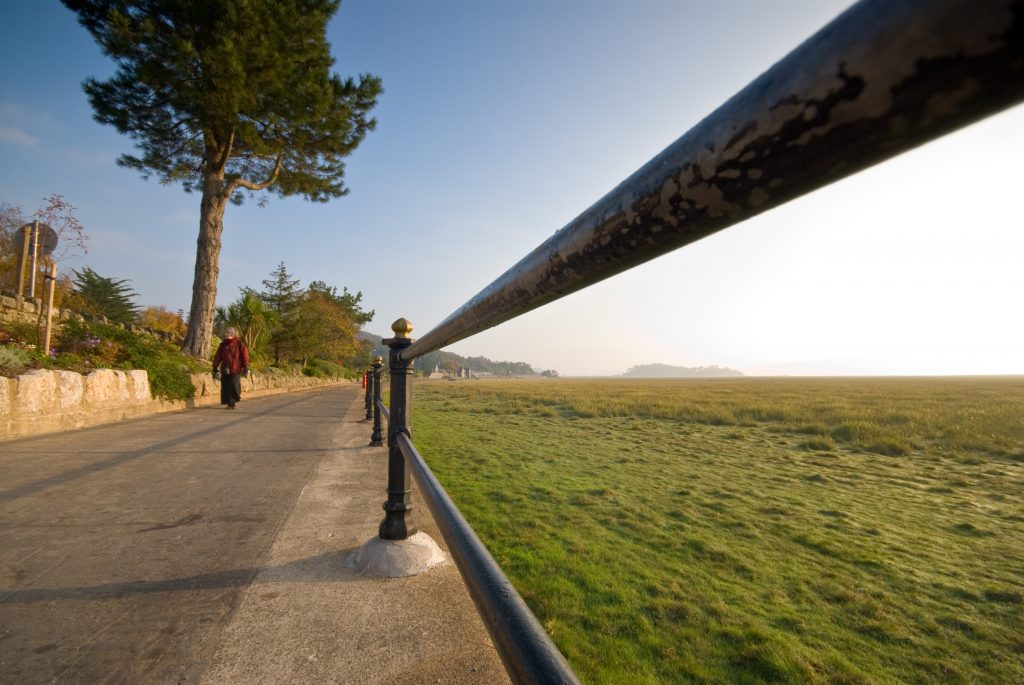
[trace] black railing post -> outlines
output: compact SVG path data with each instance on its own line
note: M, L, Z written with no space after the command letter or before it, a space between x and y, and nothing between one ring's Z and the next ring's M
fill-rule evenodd
M385 540L404 540L416 533L417 529L412 513L410 469L396 439L399 434L411 435L409 412L411 401L411 379L413 372L413 360L403 360L400 354L414 342L409 336L413 325L407 320L401 317L391 325L396 337L382 341L390 348L389 359L390 383L390 410L387 442L389 450L388 475L388 499L383 505L386 515L379 527L379 537Z
M364 374L365 382L365 398L364 402L365 410L365 415L364 420L368 421L372 419L372 385L371 381L372 373L372 367L368 367Z
M381 413L379 404L381 400L381 375L383 363L383 358L378 356L373 359L373 371L370 378L372 385L373 423L373 430L371 438L370 446L380 446L384 445L382 432Z

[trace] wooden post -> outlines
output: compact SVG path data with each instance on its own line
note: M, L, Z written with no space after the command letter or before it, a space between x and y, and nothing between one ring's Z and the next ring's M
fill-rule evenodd
M48 274L45 278L48 282L48 290L46 312L44 354L50 354L50 347L52 328L52 318L56 279L57 271L57 267L55 263L51 263Z
M17 295L20 299L24 294L24 284L26 272L28 265L28 261L30 238L32 229L30 225L26 224L22 229L22 251L19 261Z

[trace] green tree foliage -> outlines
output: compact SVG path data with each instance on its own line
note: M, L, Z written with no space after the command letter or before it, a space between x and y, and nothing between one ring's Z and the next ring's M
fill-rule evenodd
M299 360L304 366L315 358L351 364L367 355L364 346L357 338L359 326L372 319L374 313L361 310L362 293L350 293L346 287L341 291L323 281L314 281L304 291L298 278L293 278L282 261L262 283L262 291L243 288L241 298L227 307L217 308L216 324L221 327L235 326L251 351L260 354L265 348L276 364Z
M309 290L296 309L291 336L294 357L302 360L304 366L312 358L339 360L350 358L360 351L360 345L355 336L358 329L346 310L334 300L319 292Z
M242 289L240 298L226 307L217 307L215 322L223 337L223 329L232 326L238 329L241 340L245 343L253 357L263 357L265 353L272 336L278 325L278 315L252 290Z
M497 376L531 376L536 375L536 372L527 362L494 361L482 356L476 357L469 357L464 360L464 365L472 370L477 371L489 372Z
M190 365L196 363L185 356L175 346L144 334L138 334L119 327L92 322L79 322L73 319L64 325L57 339L55 364L60 368L70 369L85 373L95 368L142 369L147 371L153 397L163 397L169 399L186 399L193 396L194 390L189 377Z
M460 363L465 359L457 354L445 351L433 351L418 357L414 360L413 365L414 371L424 374L429 374L435 371L436 368L440 368L442 362L448 359L453 359Z
M83 84L97 119L136 140L138 155L123 155L118 163L166 183L181 183L187 191L201 192L199 237L189 327L183 349L198 358L208 357L212 332L223 218L227 202L241 202L244 193L274 192L282 196L297 195L320 202L346 194L344 160L377 123L368 115L382 91L380 78L367 74L345 80L331 72L334 62L325 36L327 24L339 7L339 0L277 0L273 2L234 0L62 0L116 64L117 71L105 82L90 78Z
M482 356L474 357L465 357L446 351L435 351L418 357L414 361L414 369L418 372L428 374L439 368L444 371L453 372L459 367L468 368L472 371L487 373L502 377L513 376L533 376L537 374L529 364L524 362L494 361Z
M269 339L275 364L281 362L294 347L298 324L296 320L297 310L303 296L299 278L295 279L288 273L283 260L271 274L269 278L262 281L263 289L255 294L276 317L276 322L271 331Z
M373 343L357 336L356 339L356 349L352 356L347 360L347 366L360 372L366 369L370 366L375 355L375 347ZM385 359L384 368L385 374L387 371L387 353L379 354Z
M132 324L138 316L138 306L131 300L138 295L128 285L129 279L115 279L101 276L89 267L85 267L80 271L74 271L73 285L78 306L88 313L101 315L114 322L124 324Z
M179 343L185 334L186 328L183 318L178 313L172 312L161 306L148 306L138 315L138 323L143 327L151 330L160 331L171 334Z
M332 301L345 312L356 326L361 327L371 321L375 315L375 310L363 311L360 305L363 296L361 291L351 294L345 286L340 295L335 286L329 286L325 281L315 280L310 283L308 292L318 294Z
M294 278L288 272L283 260L271 273L269 278L262 280L263 290L258 293L258 297L281 318L285 318L297 305L303 294L300 279Z

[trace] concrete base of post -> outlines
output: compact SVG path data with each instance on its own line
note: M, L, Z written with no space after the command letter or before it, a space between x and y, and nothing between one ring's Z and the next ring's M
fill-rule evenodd
M447 559L445 554L433 539L423 532L418 532L404 540L385 540L379 537L374 537L362 545L352 556L350 561L363 576L378 577L399 577L419 575L434 567L445 563Z

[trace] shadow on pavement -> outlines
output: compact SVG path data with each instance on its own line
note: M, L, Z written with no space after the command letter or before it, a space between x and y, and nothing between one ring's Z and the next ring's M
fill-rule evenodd
M261 583L279 582L284 583L344 582L362 578L357 570L348 563L348 559L357 548L352 548L333 551L281 565L259 568L235 569L187 577L162 580L141 580L82 587L26 589L7 592L0 590L0 604L22 604L44 601L67 600L96 600L121 598L144 594L247 586L262 572Z
M303 401L309 398L298 398L284 405L278 405L259 412L242 414L224 423L215 425L137 450L121 453L107 460L89 464L8 490L0 493L0 505L51 487L64 484L74 480L148 455L156 452L222 431L226 428L250 421L278 411L284 407ZM44 438L51 436L38 436Z

